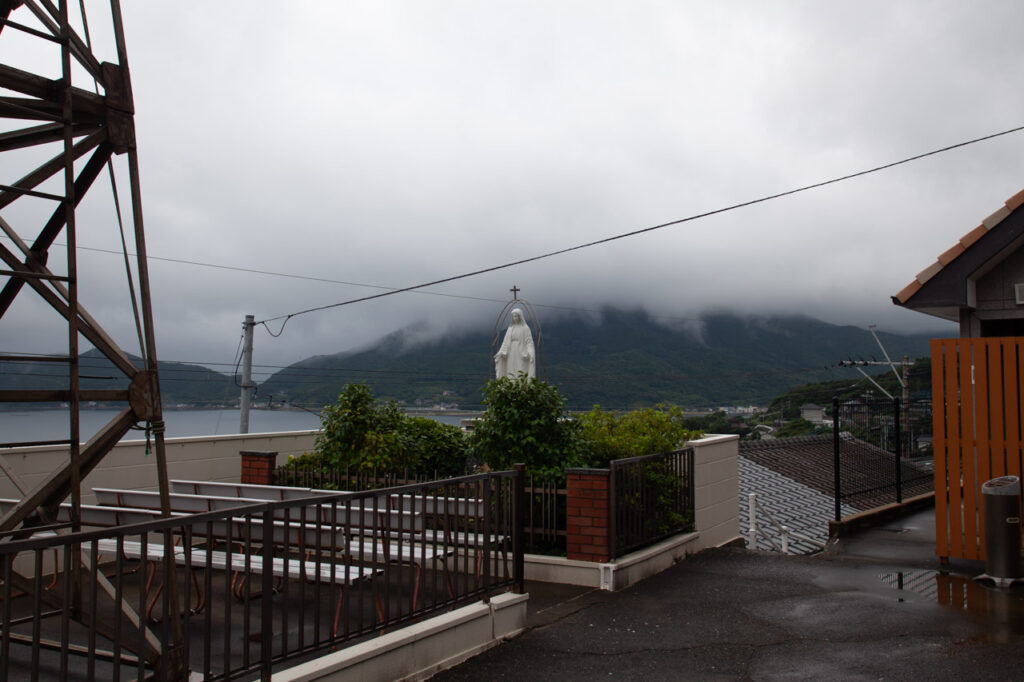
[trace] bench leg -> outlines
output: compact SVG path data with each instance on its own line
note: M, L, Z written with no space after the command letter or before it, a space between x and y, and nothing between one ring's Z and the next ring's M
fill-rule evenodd
M231 592L236 599L240 601L245 601L245 596L243 590L248 576L240 571L234 571L232 576L231 587ZM250 595L251 598L258 598L262 593L258 593L260 594Z
M412 606L414 612L417 608L418 604L418 596L420 588L421 574L421 565L418 563L411 564L415 567L415 578L413 595Z
M339 596L336 607L335 615L332 628L332 638L336 638L338 633L341 616L344 594L344 589L342 586L339 590ZM384 615L378 587L374 584L374 594L378 617L378 622L384 622ZM380 634L384 634L383 630Z
M450 598L454 599L455 593L452 580L451 571L448 565L448 558L446 557L443 562L445 579L449 594Z
M191 615L197 614L205 607L206 599L200 587L197 574L197 570L194 568L190 571L192 580L196 593L196 605L188 610ZM146 612L146 618L148 622L157 622L151 615L159 598L165 586L161 583L157 588L149 602ZM152 562L153 568L150 575L150 581L152 581L155 571L155 562ZM147 595L149 590L147 585Z
M43 589L49 590L56 586L58 579L58 575L59 573L58 568L60 564L59 559L58 550L54 548L53 552L54 560L54 567L53 576L51 582Z
M339 588L339 596L337 601L335 615L332 627L332 638L336 638L340 621L343 602L344 594L344 588Z

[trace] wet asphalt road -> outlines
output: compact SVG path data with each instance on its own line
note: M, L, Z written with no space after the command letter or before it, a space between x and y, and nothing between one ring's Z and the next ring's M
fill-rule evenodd
M984 567L976 564L952 565L952 574L940 572L926 518L912 518L861 535L834 548L828 556L788 557L733 548L714 549L689 558L666 571L620 593L537 585L529 631L432 678L436 680L675 680L679 679L822 680L1024 680L1024 586L1007 589L988 588L967 578Z

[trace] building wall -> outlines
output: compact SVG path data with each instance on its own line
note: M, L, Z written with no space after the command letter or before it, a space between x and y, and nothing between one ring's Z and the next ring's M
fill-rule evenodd
M738 459L739 435L714 435L690 442L695 448L695 527L700 536L698 549L713 547L729 542L739 536L738 502L739 488Z
M977 279L975 285L976 309L980 311L988 311L992 310L1012 312L1017 316L1024 316L1024 307L1018 306L1015 302L1014 283L1024 283L1024 248L1013 253L983 276Z
M275 451L279 453L276 463L283 464L289 455L297 455L313 450L316 431L302 431L264 434L244 434L166 439L165 446L168 462L168 475L172 479L239 482L241 473L240 451ZM151 451L147 456L145 441L123 441L116 446L82 482L83 504L93 504L96 498L90 493L93 487L150 490L157 490L156 456ZM45 476L67 460L67 449L61 446L43 446L15 449L5 456L5 463L30 491L43 480ZM23 495L4 472L0 471L0 498L20 499Z
M1024 306L1016 304L1015 284L1024 283L1024 249L1019 249L979 277L967 279L965 285L968 291L967 300L969 307L961 312L961 337L974 338L1000 336L1018 336L1024 334Z

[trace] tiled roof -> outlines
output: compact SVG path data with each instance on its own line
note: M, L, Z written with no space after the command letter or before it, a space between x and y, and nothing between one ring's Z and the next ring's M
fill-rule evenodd
M740 455L754 462L788 477L831 498L834 496L834 448L832 435L825 435L740 442ZM895 491L892 481L895 473L895 458L891 453L844 433L841 435L840 458L842 475L840 491L845 501L858 510L872 509L894 501ZM929 492L934 487L931 471L917 463L902 461L903 498Z
M821 550L829 538L828 523L834 516L834 502L833 498L777 472L754 462L741 455L738 461L739 487L739 523L742 536L747 539L749 528L749 494L754 493L759 506L768 512L774 520L797 534L790 537L789 548L791 553L809 554ZM780 551L779 530L759 510L756 516L759 532L757 538L757 549L768 551ZM845 504L840 507L844 516L854 514L857 510ZM774 538L774 544L768 538Z
M904 304L921 289L923 285L960 256L990 230L1000 223L1015 210L1024 204L1024 189L1005 201L1003 206L983 220L981 224L963 236L960 240L944 253L938 256L937 260L919 273L913 281L892 298L900 304Z
M809 553L819 550L828 538L828 523L834 516L834 448L832 435L739 442L739 506L741 531L745 538L748 530L749 493L755 493L759 505L780 524L808 539L793 537L790 542L790 552ZM842 433L840 447L843 501L841 511L844 517L895 501L895 490L891 483L895 469L895 458L891 453ZM904 499L933 489L932 473L922 464L904 461L902 467L903 491ZM759 529L778 538L778 529L758 512ZM763 550L779 549L760 533L756 544Z

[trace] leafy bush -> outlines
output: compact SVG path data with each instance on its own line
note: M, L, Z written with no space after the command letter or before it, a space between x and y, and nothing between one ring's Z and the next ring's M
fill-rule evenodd
M686 417L683 421L684 426L692 430L705 433L722 434L736 434L745 439L755 437L749 418L736 415L729 415L722 411L716 411L706 415Z
M684 443L699 436L700 432L686 428L683 412L680 407L660 405L654 408L647 408L618 414L604 411L598 406L577 417L581 428L587 466L604 468L609 466L612 460L644 455L669 452L679 449ZM653 460L641 464L642 493L639 488L620 492L616 500L622 513L632 508L633 513L641 517L647 537L657 537L674 530L688 527L692 521L687 510L676 509L676 502L684 493L689 481L676 475L665 460Z
M321 431L316 438L315 451L323 464L358 470L376 469L387 471L405 468L411 463L408 459L399 434L399 427L404 415L394 401L378 405L375 401L369 387L364 384L350 384L345 386L335 405L326 406L321 414Z
M465 473L468 446L465 435L458 426L442 423L426 417L407 417L403 424L402 430L405 443L410 449L416 461L414 469L416 474L426 476L436 476L440 478L461 476Z
M579 466L579 425L565 413L565 401L556 388L540 380L521 374L515 378L506 377L488 381L483 390L486 411L475 427L470 440L471 453L494 470L506 470L518 462L524 463L536 480L553 482L563 480L565 466Z
M406 416L394 401L376 403L370 388L364 384L350 384L345 386L335 405L327 406L321 414L322 429L316 438L315 453L310 464L346 469L354 472L374 470L382 474L400 474L407 471L411 474L454 476L464 473L466 454L465 438L458 427L443 424L427 418Z
M773 432L773 436L780 438L810 435L832 430L817 426L808 420L803 418L798 418L787 422Z
M605 412L597 405L589 412L578 416L585 454L584 458L587 466L606 468L611 460L676 450L689 440L698 437L701 433L685 428L683 411L677 406L660 405L654 408L647 408L624 413Z

